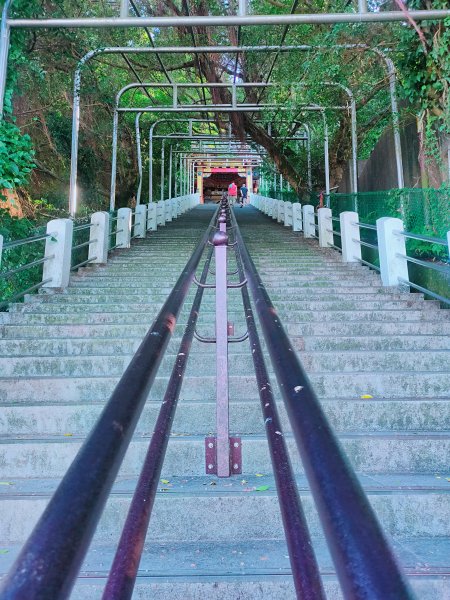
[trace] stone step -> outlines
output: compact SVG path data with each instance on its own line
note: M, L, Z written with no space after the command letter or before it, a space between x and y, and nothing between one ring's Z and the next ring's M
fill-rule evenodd
M357 371L361 373L388 372L393 371L401 373L420 371L427 372L447 372L450 380L450 372L448 368L450 357L449 351L423 351L419 354L414 351L400 351L378 352L341 350L340 352L299 352L299 358L307 373L344 373ZM0 358L0 372L3 377L58 376L77 377L84 376L88 377L108 375L121 376L132 357L131 353L124 356L81 356L53 357L39 356L10 358ZM215 375L216 369L215 353L212 349L211 354L193 354L187 368L187 373L193 374L198 371L200 358L202 375ZM242 374L251 373L253 369L253 359L247 350L241 353L234 353L229 355L229 373L234 374ZM170 374L177 355L167 354L159 371L161 375Z
M390 336L397 340L406 339L411 336L448 336L450 332L450 322L429 322L407 321L392 323L361 321L344 323L292 323L284 324L290 337L300 336L306 340L309 337L323 337L340 336L360 338L365 338L369 343L377 336ZM52 324L26 324L0 323L0 339L9 340L17 339L26 340L36 339L85 338L115 338L135 336L141 339L148 330L152 322L150 318L142 318L140 322L133 324L107 323L77 324L64 323L60 325Z
M71 313L75 314L116 313L138 313L145 311L155 316L165 301L166 296L144 297L133 302L123 303L123 296L114 301L114 297L100 297L95 301L61 301L55 302L15 304L10 310L10 314L48 314ZM358 315L362 313L369 313L381 314L386 311L399 317L410 313L406 306L393 302L384 302L357 303L345 301L316 303L291 300L274 300L274 304L281 315L288 314L288 319L292 319L294 315L323 315L331 312L331 318L335 312L342 313L352 312ZM410 310L416 320L420 313L427 320L440 317L439 307L435 307L436 311L430 310L417 303L413 303L416 308ZM236 318L235 314L244 310L239 296L229 301L228 311L232 318ZM215 299L210 297L201 305L200 314L213 315L215 311ZM186 301L182 314L188 315L193 302ZM441 318L450 322L450 318L444 313ZM318 317L312 316L311 321ZM90 311L85 307L90 305ZM326 320L331 320L328 316Z
M283 540L264 539L242 542L211 542L157 543L150 539L145 543L133 597L143 600L170 600L182 598L199 600L205 598L216 600L244 598L250 600L277 599L296 600L286 545ZM395 552L405 567L406 573L416 597L422 600L447 600L449 549L445 540L428 537L412 538L395 538L392 543ZM101 600L104 586L116 549L113 544L94 544L81 569L81 574L71 594L71 600ZM313 543L322 576L327 599L343 600L330 555L322 538L314 538ZM19 551L18 545L10 545L2 559L1 568L6 570L11 566Z
M150 305L146 304L139 304L122 306L114 305L96 305L94 310L86 312L84 306L70 306L58 305L58 311L51 305L24 305L24 310L7 313L0 313L0 323L7 324L25 324L32 325L41 324L48 325L112 323L125 325L146 322L150 325L161 306L155 303ZM450 312L433 310L429 311L411 309L406 312L401 310L331 310L319 312L285 309L280 305L277 311L283 323L290 323L290 331L294 333L292 328L293 324L326 323L331 327L337 322L373 322L390 323L395 327L405 321L405 316L409 322L443 322L450 325ZM236 324L243 319L243 310L236 312L228 312L228 319ZM213 311L205 309L200 312L200 320L207 320L212 325L212 320ZM186 306L184 310L188 311L190 307ZM144 315L148 315L146 321Z
M153 287L138 281L131 283L127 281L125 285L121 278L116 286L103 285L93 286L83 286L70 287L60 294L37 294L25 296L25 302L59 302L61 297L63 302L67 302L80 297L84 298L100 296L117 297L122 296L131 297L145 295L149 292L152 293L156 290L162 290L157 281ZM378 293L370 294L363 292L350 294L340 289L338 291L327 293L325 298L321 292L310 291L306 297L302 296L299 301L315 302L319 301L334 302L338 301L365 302L375 301L386 302L401 302L408 306L423 305L427 307L433 307L436 303L431 300L425 301L422 294L410 294L400 293L382 294ZM285 297L281 290L278 293L281 298ZM290 290L289 286L285 286L284 290ZM205 300L211 296L205 294Z
M350 462L358 472L369 474L391 473L446 474L450 455L450 433L444 432L365 432L340 434L339 439ZM44 438L37 436L3 437L0 441L0 476L2 481L11 482L16 478L39 478L43 474L50 478L62 477L79 450L83 439L74 434L68 438L62 433L58 436ZM169 443L162 473L168 476L199 476L205 472L205 447L204 436L172 436ZM242 472L245 476L253 473L266 473L270 468L270 459L265 435L242 436ZM125 457L120 473L120 477L134 477L138 475L149 444L149 436L135 436ZM285 437L295 472L304 473L294 439L286 432Z
M263 477L248 476L219 480L214 477L173 477L163 470L163 478L167 477L168 484L160 482L147 538L155 542L187 542L192 541L239 542L264 539L283 541L283 530L274 478L268 474ZM450 534L450 494L448 488L435 479L410 475L375 476L361 476L369 500L386 532L393 537L445 536ZM0 495L1 518L0 525L0 538L2 546L24 542L48 503L55 486L55 480L13 481ZM95 534L95 543L114 543L123 526L136 483L134 479L119 479L107 503ZM297 482L310 533L313 538L322 538L321 526L305 477L300 477ZM268 489L257 491L260 486ZM220 513L220 519L212 518ZM404 480L399 486L398 480Z
M356 277L352 278L348 277L334 278L324 274L323 277L299 276L295 278L295 283L291 285L287 279L283 278L278 278L266 283L271 289L282 288L307 289L311 288L314 289L318 288L326 290L334 287L338 289L343 288L357 291L361 291L360 288L370 288L370 291L375 292L382 290L380 282L377 279ZM162 272L161 274L154 274L154 281L163 276ZM138 274L138 282L142 285L142 281ZM237 281L237 279L229 279L232 281ZM166 288L171 290L170 285ZM174 279L175 282L179 274ZM117 278L121 278L118 274Z
M321 403L326 415L335 431L342 433L350 431L369 432L404 431L402 432L439 431L444 427L450 428L450 398L436 398L424 400L414 398L384 399L357 398L353 399L338 398L336 399L322 399ZM48 401L40 403L30 401L27 405L2 402L0 414L0 435L18 436L23 435L51 435L72 434L84 436L90 432L106 402L106 398L102 401L90 401L80 404ZM216 425L216 404L212 397L209 401L183 401L179 403L172 429L174 433L183 434L200 435L215 431ZM259 399L255 397L250 399L233 399L230 404L230 429L239 434L264 434L264 426ZM137 428L137 434L150 434L160 408L160 402L147 402ZM279 400L278 407L283 430L287 433L291 430L283 402Z
M123 327L119 331L124 337L101 337L101 332L93 331L93 337L69 337L67 331L65 337L56 336L51 338L51 332L42 331L42 336L36 335L36 339L16 336L12 339L0 339L0 357L47 356L75 356L88 355L105 356L134 354L148 329L144 327L135 327L130 331ZM408 351L423 350L450 350L450 336L439 335L365 336L323 336L289 336L294 349L310 352L318 351L329 352L338 350L349 351L375 351L404 350ZM192 350L192 356L211 354L211 347L206 344L194 343ZM168 352L173 353L177 351L181 341L181 337L175 337L169 343ZM239 354L244 353L247 347L235 344L231 344L228 351L232 354ZM116 327L112 333L117 333Z
M409 372L394 372L389 373L371 372L361 373L357 372L337 373L315 373L308 376L317 395L322 398L358 398L363 395L371 395L376 398L420 397L427 400L436 397L446 397L450 388L450 377L448 373L438 373L413 371ZM118 382L119 377L45 377L0 378L0 401L27 403L31 401L46 402L50 398L56 402L73 402L103 400L109 397ZM215 398L215 376L185 376L181 396L185 400L202 400ZM254 376L230 375L230 399L253 398L257 395ZM157 376L149 397L160 401L167 387L169 377Z
M47 305L58 310L59 305L72 306L82 305L86 307L86 312L90 309L86 306L107 305L116 305L125 309L128 305L132 311L134 304L164 303L166 296L162 293L150 293L144 292L127 294L106 294L97 290L97 294L82 294L60 295L42 299L38 298L23 304L15 304L10 307L10 312L28 312L39 306L42 311ZM366 310L405 310L411 307L428 311L433 308L439 309L439 303L432 301L426 303L406 300L394 300L388 299L384 300L374 297L366 296L364 300L348 298L315 300L297 299L285 299L280 295L275 304L286 309L303 311L304 310L318 311L335 310L356 310L360 308ZM210 309L215 307L215 294L204 294L201 307ZM229 305L241 306L240 298L229 298ZM190 303L186 301L186 308Z

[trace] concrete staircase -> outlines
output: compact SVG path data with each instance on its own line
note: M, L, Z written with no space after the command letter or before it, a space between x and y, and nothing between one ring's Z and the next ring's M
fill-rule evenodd
M260 273L331 421L334 426L420 599L449 599L450 544L449 399L450 312L416 294L406 294L381 287L378 275L359 265L343 265L338 252L318 249L317 244L289 231L250 207L236 210L241 229ZM211 206L197 208L124 251L116 251L106 267L87 267L72 277L70 287L63 293L32 296L0 316L0 574L6 572L76 453L211 218ZM243 439L243 475L224 480L204 475L204 436L214 431L215 363L213 347L195 341L168 450L135 591L135 598L182 599L295 598L248 343L230 345L231 431ZM99 599L149 440L153 422L166 387L193 294L192 290L94 539L72 597ZM302 496L329 598L341 597L332 565L281 401L280 408ZM214 292L206 291L197 330L204 335L213 334ZM230 321L234 321L237 336L245 329L239 290L230 291Z

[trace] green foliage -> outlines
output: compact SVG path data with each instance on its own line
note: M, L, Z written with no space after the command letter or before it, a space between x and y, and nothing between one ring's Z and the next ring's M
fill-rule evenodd
M11 189L23 185L27 182L29 174L34 166L33 160L34 154L30 136L26 134L22 134L19 128L11 121L4 120L0 122L0 194L2 189ZM6 99L5 106L7 115L11 111L10 98L10 93Z
M42 258L45 241L40 241L9 249L4 249L2 256L2 261L0 267L0 309L4 311L6 307L2 303L18 294L37 283L41 280L42 270L42 266L38 265L6 277L1 276L2 272L8 271L20 267L36 260ZM0 233L4 238L4 243L29 237L42 233L45 228L37 228L35 223L27 219L12 217L6 209L0 207Z

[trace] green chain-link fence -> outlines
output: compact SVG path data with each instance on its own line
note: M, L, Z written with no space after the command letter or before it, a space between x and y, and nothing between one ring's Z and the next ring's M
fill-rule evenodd
M402 218L406 231L443 238L450 229L450 188L442 188L440 189L406 189L375 192L366 192L355 194L331 194L329 198L329 205L334 214L350 210L358 212L360 221L369 224L374 224L378 218L386 216Z

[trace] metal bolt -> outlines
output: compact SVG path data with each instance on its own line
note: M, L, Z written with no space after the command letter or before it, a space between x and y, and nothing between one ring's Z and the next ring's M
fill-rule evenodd
M237 448L239 447L239 443L238 442L234 442L234 447Z
M209 464L208 467L209 470L212 470L213 468L213 464Z
M214 446L214 445L211 441L209 444L208 442L208 447L211 448L215 447Z
M237 463L233 465L233 468L235 471L239 469L239 465Z

